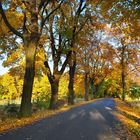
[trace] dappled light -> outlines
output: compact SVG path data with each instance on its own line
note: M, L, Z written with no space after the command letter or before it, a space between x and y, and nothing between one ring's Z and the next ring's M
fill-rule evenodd
M104 121L105 119L98 111L94 110L94 112L89 112L90 116L90 119L93 120Z
M109 110L113 110L109 107L105 107L105 109Z

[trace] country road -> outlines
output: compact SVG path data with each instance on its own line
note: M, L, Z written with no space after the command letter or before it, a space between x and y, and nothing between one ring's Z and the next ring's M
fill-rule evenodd
M26 126L26 127L11 131L7 133L3 134L0 135L0 140L127 140L131 139L132 140L127 134L127 132L116 117L115 114L116 111L115 106L115 101L110 98L106 98L108 99L103 99L98 101L70 109L69 111L62 113L59 114L46 119L41 120L31 125Z

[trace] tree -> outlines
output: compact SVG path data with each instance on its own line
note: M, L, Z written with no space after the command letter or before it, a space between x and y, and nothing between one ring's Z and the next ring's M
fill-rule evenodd
M20 92L18 92L18 87L15 82L15 78L11 76L11 75L7 73L8 74L5 74L2 78L1 84L3 88L3 92L2 97L3 99L7 99L9 101L15 99L20 96L20 94L19 96Z
M80 14L85 10L86 2L82 0L80 1L68 1L62 4L61 8L58 10L56 15L52 16L51 20L50 20L48 28L49 28L49 34L48 34L50 42L50 46L48 47L49 46L45 47L50 50L47 55L47 59L44 64L45 64L45 66L48 70L47 74L51 85L51 89L52 93L51 97L50 108L54 108L57 107L57 103L59 83L61 77L67 65L69 64L70 68L69 73L70 76L69 81L69 87L68 85L69 93L68 102L72 104L73 104L74 95L73 90L74 92L74 85L73 87L74 81L74 76L76 63L75 52L75 38L76 36L87 22L87 18L85 18L85 15ZM51 56L53 64L53 70L52 72L49 63L50 61L49 56ZM76 6L71 6L74 5Z
M119 28L117 25L113 30L114 39L115 37L116 39L116 57L118 60L117 64L119 61L121 72L121 79L122 95L122 100L124 101L125 99L127 90L126 85L126 80L129 72L129 75L133 70L137 69L138 63L138 53L139 51L138 44L135 37L131 36L129 33L127 23L122 23L124 24L120 24Z
M103 85L106 78L110 73L113 67L113 64L114 50L112 47L105 38L104 36L106 36L105 33L105 29L103 28L101 23L97 23L99 28L99 24L101 25L100 28L100 29L90 26L87 27L86 31L88 31L88 33L85 37L85 34L83 35L80 47L79 46L77 61L78 59L78 64L80 71L84 73L85 77L85 97L87 98L90 92L92 93L94 97L98 97L98 91L99 91L101 86ZM91 29L95 28L94 29L94 30Z
M72 3L76 6L72 7L72 11L70 11L71 15L70 16L70 20L68 21L72 21L72 25L71 23L69 23L71 28L71 37L69 38L70 44L70 52L69 69L69 83L68 87L69 91L68 98L68 103L70 104L74 104L74 78L76 67L76 52L78 43L76 41L78 35L87 23L89 19L90 15L89 9L87 8L89 3L87 1L81 0L79 1L81 2L78 2Z
M21 105L20 108L20 116L23 117L31 115L31 103L32 91L35 73L35 63L36 51L39 45L40 38L43 33L43 29L47 21L51 15L53 13L58 9L63 1L58 2L54 2L42 0L38 1L37 0L25 1L20 0L18 1L6 1L9 5L9 7L5 7L4 4L5 1L1 2L0 3L0 13L5 24L11 32L17 36L22 40L25 53L25 58L26 64L25 71L23 88ZM11 11L9 10L13 10L18 13L21 13L23 17L22 20L22 26L18 26L18 28L15 28L10 21L7 16L6 11ZM53 7L54 3L58 3L55 6L57 7Z
M117 36L118 43L118 45L116 40L116 46L114 47L118 47L118 50L120 53L116 55L119 56L119 60L121 67L121 78L122 96L122 100L125 100L126 92L126 83L127 71L132 70L135 68L137 60L137 55L135 50L139 49L138 48L139 41L138 32L138 28L140 27L139 20L139 4L140 4L138 0L129 1L125 0L117 1L111 0L109 4L104 1L103 0L102 9L104 9L102 12L102 13L110 25L112 29L113 35Z
M59 85L60 79L68 63L69 57L70 57L70 53L68 51L68 44L67 39L65 36L65 31L67 27L66 20L64 14L63 8L60 8L58 12L57 10L57 14L54 14L50 20L49 23L48 27L49 31L48 33L49 41L49 45L44 44L45 49L49 50L47 52L46 60L44 63L44 64L47 69L47 71L46 71L51 87L51 96L50 105L50 109L53 109L57 107L58 93L59 89ZM52 67L53 70L51 70L51 67L49 63L51 60L53 64ZM62 5L65 6L65 3Z

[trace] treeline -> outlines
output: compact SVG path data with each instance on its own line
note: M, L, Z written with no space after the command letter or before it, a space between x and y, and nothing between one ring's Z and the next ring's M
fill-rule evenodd
M84 84L79 84L76 89L84 87L84 97L88 101L90 92L93 97L100 97L99 91L102 91L104 97L108 93L117 95L121 94L121 98L125 101L126 93L129 91L132 84L132 72L138 73L139 67L139 38L137 30L139 27L139 0L131 1L117 1L111 0L110 2L104 1L74 0L61 0L57 1L45 0L32 0L28 1L18 0L5 0L0 2L0 14L1 19L0 24L1 24L0 31L0 54L1 58L6 57L6 59L3 64L10 67L9 73L2 77L1 92L2 93L6 94L6 90L12 95L12 99L17 94L22 97L19 114L22 117L31 115L32 99L40 94L46 94L46 99L49 95L50 99L49 109L53 109L57 107L59 95L66 96L69 104L74 104L75 93L74 84L75 84L84 79ZM61 85L59 89L60 81L64 78L68 86L64 85L63 90L67 89L67 92L61 91ZM8 79L7 75L10 78L15 78L8 81L14 81L6 89L3 81ZM75 83L75 73L81 76ZM8 88L14 84L13 88L8 89Z

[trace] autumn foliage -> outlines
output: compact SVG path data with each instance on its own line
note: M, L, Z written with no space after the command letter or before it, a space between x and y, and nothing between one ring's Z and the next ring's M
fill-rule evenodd
M0 57L3 62L3 66L8 67L9 71L0 77L0 100L6 100L6 104L16 103L15 100L21 100L18 110L18 115L21 117L30 116L33 111L44 108L54 109L65 103L74 104L77 98L88 100L101 97L118 97L125 101L127 97L139 99L140 95L140 82L138 78L140 75L140 39L138 30L140 27L139 20L139 1L137 0L130 1L124 0L112 0L108 1L90 0L65 0L55 1L33 0L29 1L17 0L4 0L0 2Z

